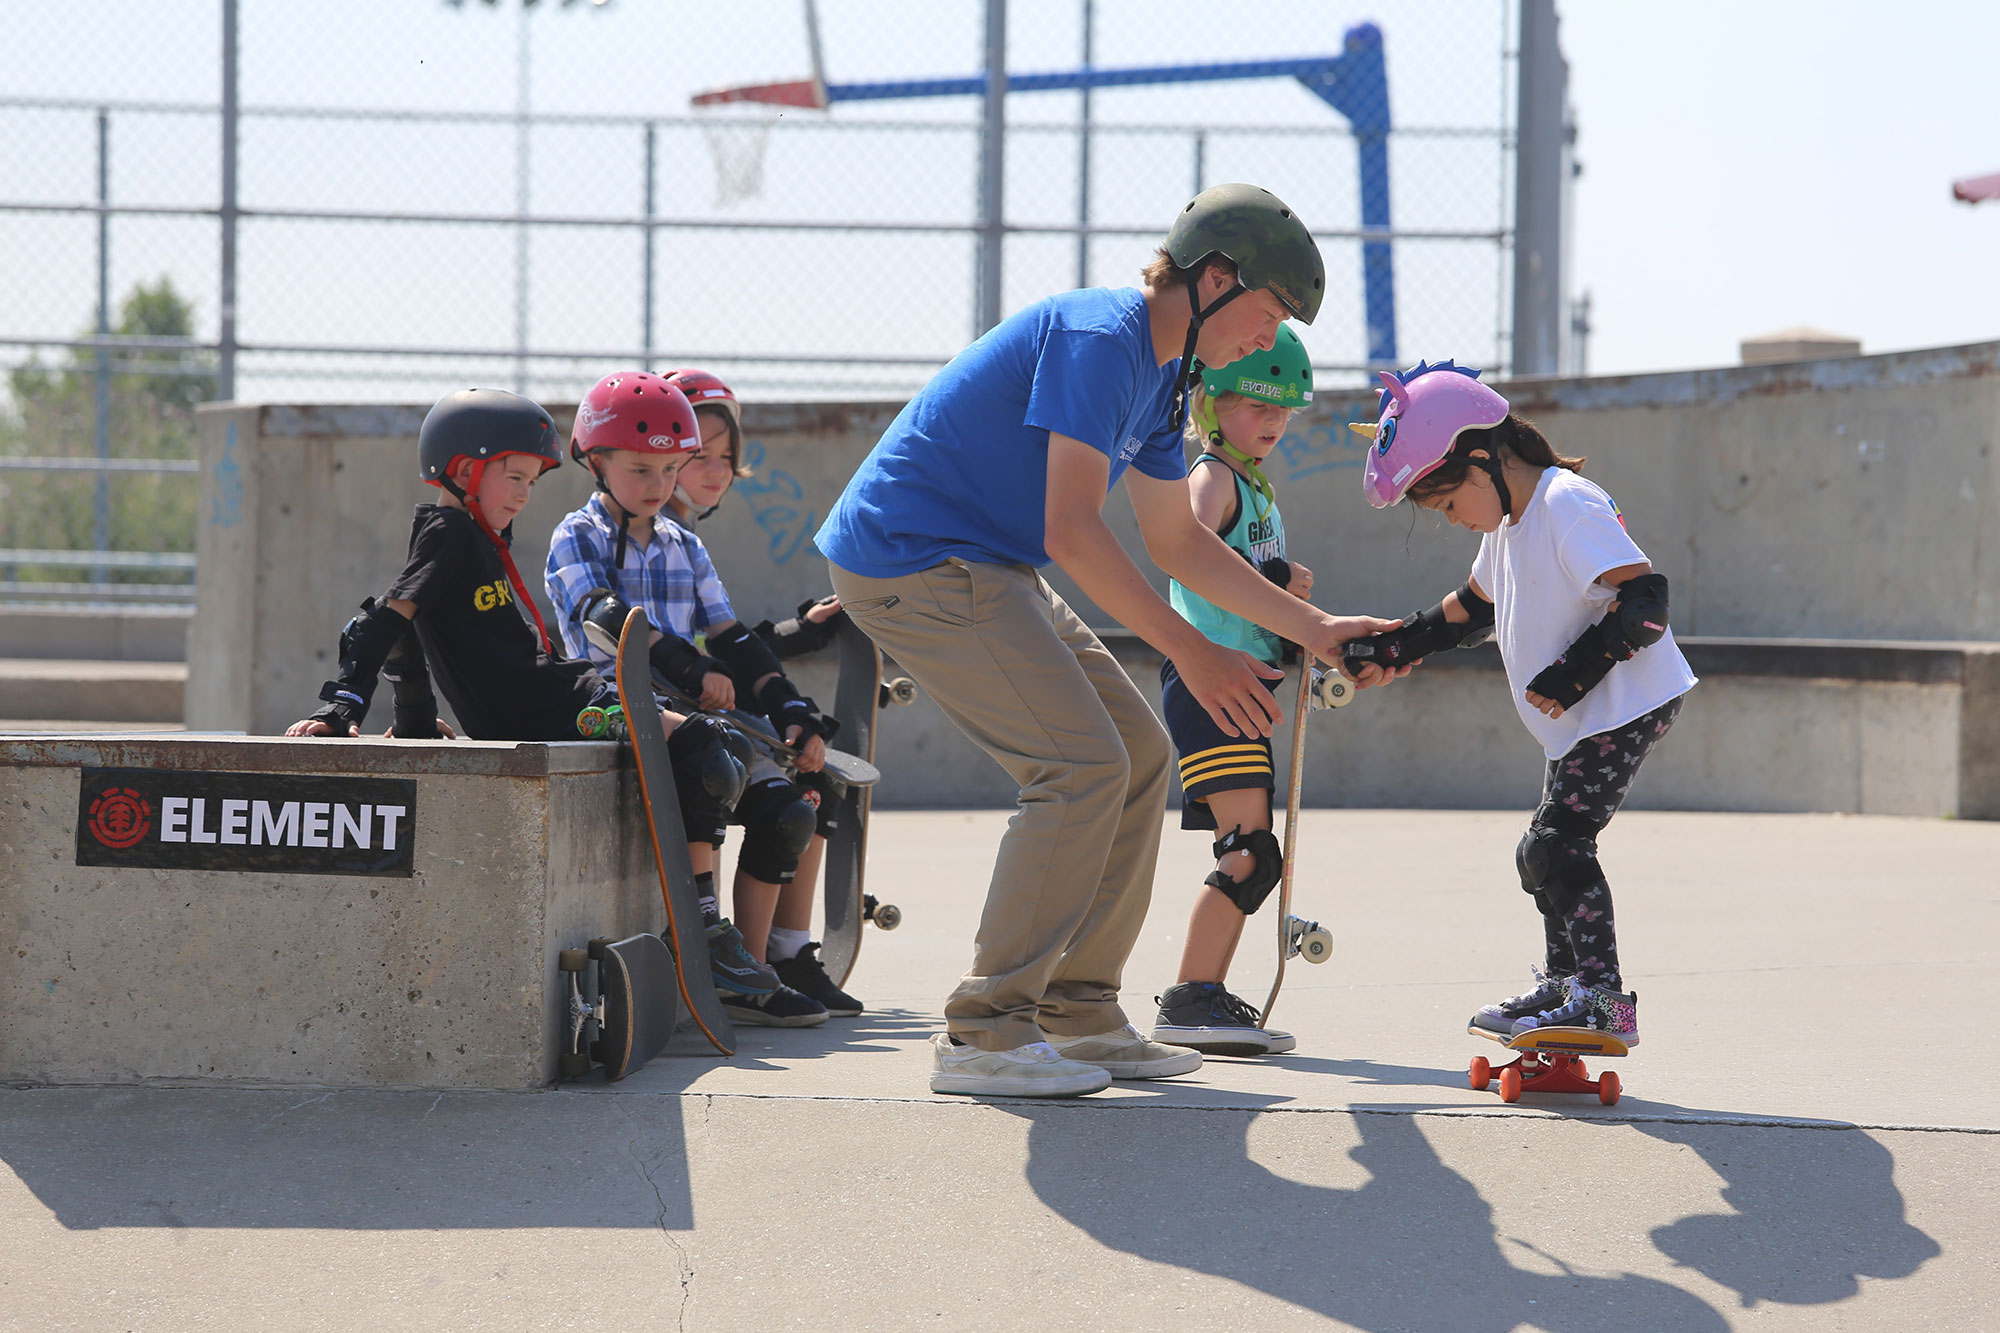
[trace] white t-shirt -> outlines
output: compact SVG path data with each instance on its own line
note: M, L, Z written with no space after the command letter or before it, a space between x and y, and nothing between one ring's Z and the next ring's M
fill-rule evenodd
M1607 676L1559 719L1549 718L1526 701L1528 682L1558 658L1588 626L1602 620L1617 593L1595 580L1608 570L1648 560L1627 533L1619 510L1605 490L1574 472L1549 466L1517 519L1484 536L1472 569L1473 580L1495 603L1495 634L1518 713L1550 759L1560 758L1581 739L1614 729L1687 692L1697 682L1669 630L1661 640L1611 668Z

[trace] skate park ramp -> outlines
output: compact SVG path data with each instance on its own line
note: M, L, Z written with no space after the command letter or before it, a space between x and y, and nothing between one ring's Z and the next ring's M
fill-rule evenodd
M1309 811L1299 854L1298 908L1334 933L1330 963L1292 962L1274 1022L1299 1034L1296 1053L1260 1061L1212 1060L1193 1076L1057 1103L932 1097L924 1081L943 998L965 963L1004 812L885 812L872 834L870 888L904 910L901 929L869 932L852 985L870 1012L814 1030L742 1029L739 1054L721 1061L683 1039L631 1079L524 1093L126 1087L0 1088L0 1325L75 1328L269 1327L660 1328L1281 1328L1456 1329L1991 1328L2000 1286L2000 1078L1971 1038L2000 999L2000 824L1878 817L1626 812L1603 837L1627 976L1641 994L1642 1045L1622 1062L1623 1100L1529 1096L1516 1106L1466 1086L1466 1061L1498 1049L1462 1031L1473 1007L1522 988L1541 933L1511 870L1519 813ZM1152 913L1125 977L1125 1003L1141 1025L1174 975L1191 887L1205 872L1206 837L1180 832L1168 816ZM1268 906L1239 946L1231 983L1261 1002L1274 953Z

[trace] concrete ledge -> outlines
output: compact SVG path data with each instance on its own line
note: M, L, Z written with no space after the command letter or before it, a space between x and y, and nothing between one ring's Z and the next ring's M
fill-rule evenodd
M186 633L192 617L189 611L164 607L131 606L114 611L72 609L62 607L0 608L0 657L183 662L186 657Z
M534 1089L553 1080L562 1032L559 949L664 926L661 898L650 848L640 855L636 778L615 745L111 736L0 737L0 847L10 871L0 882L0 916L11 928L0 962L0 1082L47 1084L184 1082L362 1087ZM248 773L281 781L328 775L412 780L416 791L408 876L79 865L81 768L129 768L151 774Z
M181 662L107 661L30 658L0 660L0 716L26 718L92 718L109 722L178 723L182 720L188 668Z

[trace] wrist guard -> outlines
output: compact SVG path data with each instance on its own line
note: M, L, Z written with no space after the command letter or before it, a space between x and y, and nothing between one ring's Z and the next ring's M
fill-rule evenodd
M381 676L392 684L394 708L393 736L400 738L436 739L438 735L437 706L422 650L413 625L406 624L396 646L391 650L382 667Z
M1349 642L1343 649L1343 660L1350 673L1371 663L1388 668L1408 665L1433 654L1486 641L1493 623L1493 605L1471 592L1469 583L1457 591L1461 605L1473 618L1461 624L1448 621L1442 601L1428 610L1411 614L1400 628Z
M1281 557L1272 557L1258 563L1257 567L1260 573L1270 582L1282 589L1288 589L1292 574L1290 562Z
M1661 641L1667 631L1668 585L1664 575L1646 574L1627 581L1619 589L1619 606L1602 620L1586 629L1566 651L1528 683L1527 691L1553 700L1567 709L1575 705L1606 676L1613 665L1631 658L1642 648Z
M809 599L799 605L795 616L774 624L768 619L755 627L753 632L767 644L779 659L789 659L821 650L831 644L836 636L842 612L816 623L806 618L806 613L820 603Z
M778 675L767 680L757 697L758 705L782 738L790 727L798 726L804 729L800 740L815 735L827 738L833 734L831 720L821 717L812 699L800 695L788 678Z
M703 654L687 641L664 631L661 639L651 645L648 655L650 664L675 688L697 698L702 694L704 676L712 671L727 671L723 664Z
M739 691L753 691L765 676L782 673L781 664L768 645L739 621L720 631L711 631L707 637L707 649L735 678Z
M361 604L362 610L343 627L339 642L340 663L335 678L324 683L318 696L327 704L308 719L328 723L340 735L346 735L348 725L359 727L365 720L383 664L400 645L403 635L411 631L410 621L370 597Z

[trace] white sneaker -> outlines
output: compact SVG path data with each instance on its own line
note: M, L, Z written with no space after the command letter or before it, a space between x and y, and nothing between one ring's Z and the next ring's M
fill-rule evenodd
M1294 1034L1274 1029L1266 1029L1271 1041L1269 1048L1269 1053L1283 1053L1295 1050L1297 1046L1297 1039Z
M1146 1079L1172 1077L1192 1072L1202 1066L1203 1057L1200 1051L1149 1040L1128 1023L1120 1029L1106 1033L1075 1037L1050 1037L1049 1043L1061 1057L1106 1070L1113 1078Z
M1051 1098L1077 1096L1104 1090L1112 1080L1111 1074L1095 1065L1062 1058L1048 1042L1036 1042L1008 1050L992 1051L953 1043L947 1033L933 1036L934 1066L929 1085L934 1093Z

